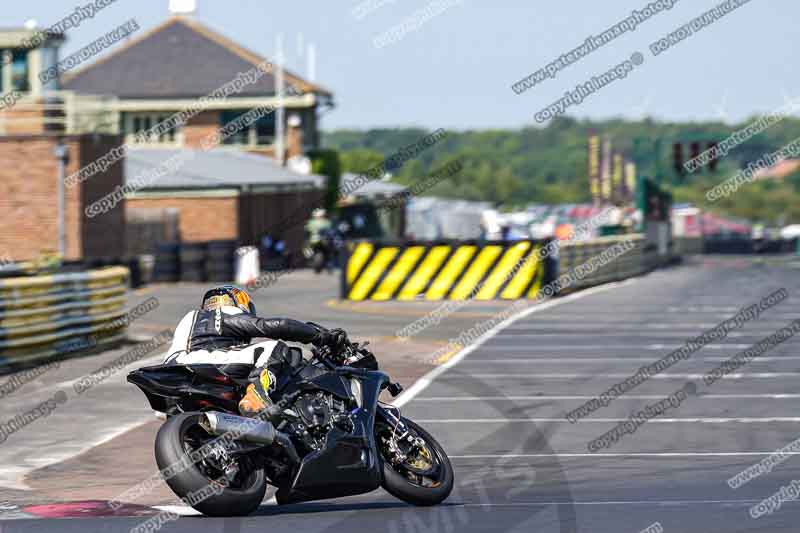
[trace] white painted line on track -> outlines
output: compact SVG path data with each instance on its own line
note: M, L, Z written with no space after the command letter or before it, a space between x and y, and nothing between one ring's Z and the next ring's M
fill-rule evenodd
M546 357L544 358L478 359L469 360L464 364L512 364L521 363L525 364L534 363L559 363L557 364L572 363L609 362L624 362L628 361L637 362L653 362L653 358L639 357L609 357L587 358L550 358ZM800 356L779 356L775 357L756 357L753 362L764 361L762 362L800 361ZM705 357L703 358L692 358L691 361L704 362L723 362L728 361L731 357Z
M533 338L576 338L619 337L621 336L630 337L674 337L684 339L694 337L698 335L698 331L703 331L696 328L691 330L677 331L673 328L666 332L657 332L651 331L642 333L641 330L637 330L621 331L611 326L612 331L598 332L585 332L578 330L570 332L547 332L519 333L507 332L502 336L505 338L518 338L522 339ZM742 337L754 337L770 335L775 332L775 330L763 333L749 332L731 332L727 334L726 338Z
M582 316L587 318L586 324L597 323L614 324L618 317L638 319L645 319L651 317L656 317L661 321L666 322L671 318L664 313L663 308L646 309L639 307L632 311L622 308L615 308L613 314L608 313L608 308L588 308L584 307L581 311ZM783 308L787 313L773 313L769 311L756 319L758 324L778 322L782 320L789 320L796 319L796 313L800 308L799 306ZM698 313L697 319L705 324L709 320L718 318L723 319L732 318L736 312L710 312L708 313ZM567 314L560 314L554 313L541 321L560 321L575 318ZM615 319L608 319L611 315ZM687 317L674 317L684 319Z
M688 417L684 418L654 418L647 421L648 424L691 423L723 424L728 423L746 423L751 424L760 423L789 422L793 423L800 422L800 417ZM498 423L502 424L519 423L548 423L555 422L573 424L563 417L543 417L541 418L492 418L478 419L474 418L468 419L426 419L414 420L419 423L440 424L472 424L483 423L487 424ZM613 423L628 422L630 418L586 418L580 420L578 424Z
M432 397L417 397L415 401L422 402L475 401L497 401L502 400L517 401L540 400L588 400L596 398L596 396L586 395L543 395L541 396L454 396ZM731 399L800 399L800 394L709 394L694 397L700 400ZM663 399L665 395L624 395L614 399L615 402L625 400L644 400Z
M103 432L92 432L85 441L79 442L79 446L71 446L65 451L56 446L48 447L40 450L29 458L24 466L0 469L0 487L22 490L31 490L24 480L27 475L31 472L51 465L60 463L81 455L151 421L150 415L123 425L116 425ZM128 364L97 386L99 387L124 382L127 372L131 369L162 361L165 355L162 353ZM72 383L78 382L81 378L57 384L52 388L71 388ZM74 396L69 396L69 402L78 398Z
M623 324L618 324L612 321L606 322L581 322L571 327L581 334L581 330L590 328L605 329L613 327L615 331L627 331L636 332L648 329L671 331L681 329L692 332L690 336L696 336L698 333L718 326L718 323L677 323L671 322L656 324L637 324L633 325ZM543 332L550 328L564 327L563 319L550 321L543 317L536 322L528 325L513 326L506 329L510 332L522 331L529 332L540 328ZM765 329L756 331L745 329L744 333L756 334L761 333L770 334L781 325L785 325L785 321L769 321L759 320L758 325L774 324L776 328L769 330Z
M743 506L761 502L763 500L751 500L740 499L736 500L631 500L609 501L572 501L568 502L556 501L523 502L503 503L469 503L461 504L465 507L526 507L557 506L600 506L607 505L611 506L630 505L646 505L667 506L690 505L707 505L711 504L720 505L732 505ZM798 503L786 501L785 503Z
M24 481L25 477L31 472L51 465L60 463L83 454L114 439L119 436L133 430L150 421L149 417L148 419L117 427L106 433L100 435L85 443L78 449L71 449L65 453L55 450L42 450L42 454L33 459L23 467L3 468L0 472L0 487L21 490L32 490Z
M695 306L681 307L671 306L667 308L667 312L679 312L683 313L690 312L738 312L741 308L733 306Z
M583 345L553 345L531 344L511 344L507 345L499 344L493 344L482 349L491 351L517 349L531 350L538 349L557 351L597 350L620 350L625 349L648 350L676 350L686 345L684 344L653 344L643 345L625 344L611 345L607 344ZM713 344L704 346L700 349L707 350L744 349L751 347L754 343L748 344ZM507 335L502 338L508 338Z
M165 358L167 354L165 352L142 359L134 361L120 368L112 374L106 379L101 382L106 384L111 383L113 379L118 383L125 382L127 374L132 370L151 365L160 364ZM91 375L91 371L90 373L83 374L77 378L52 384L50 388L65 388L69 389L86 377ZM148 341L152 340L151 337Z
M487 454L465 455L449 455L449 459L494 459L507 458L511 459L518 458L547 458L551 457L564 458L604 457L609 458L654 458L663 457L667 458L674 457L766 457L776 454L772 451L770 452L654 452L650 453L644 452L618 453L562 453L540 454ZM786 452L782 455L800 455L800 452Z
M460 362L471 353L504 329L518 320L535 313L584 298L588 296L635 283L640 278L633 278L620 282L612 283L588 289L534 306L522 311L497 325L482 336L469 346L463 349L444 364L433 369L419 379L393 402L395 406L400 407L411 400L430 385L435 379Z
M190 507L181 505L156 505L158 506L153 506L153 508L163 512L169 513L181 516L202 516L202 513Z
M618 373L614 374L583 373L565 374L524 374L518 373L510 374L489 373L485 374L470 374L469 378L531 378L554 379L593 378L626 378L631 377L631 374ZM796 377L800 376L800 372L774 372L772 373L742 373L725 375L722 379L767 379L787 377ZM701 379L707 374L658 374L650 377L649 379ZM461 376L454 375L455 379Z
M181 516L203 516L202 513L189 506L183 505L157 505L152 508L162 511L175 514ZM278 505L274 496L260 503L262 506Z

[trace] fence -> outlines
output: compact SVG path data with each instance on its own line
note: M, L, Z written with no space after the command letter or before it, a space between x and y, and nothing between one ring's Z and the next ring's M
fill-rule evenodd
M557 254L540 253L550 240L525 240L509 242L486 242L470 241L448 242L412 242L401 244L361 241L354 246L342 270L340 295L343 299L356 300L478 300L535 298L544 284L624 241L630 241L632 246L628 251L573 283L566 291L636 276L664 264L668 258L659 256L655 246L648 243L643 235L635 234L597 238L590 241L562 244Z
M84 272L18 277L0 279L0 372L4 372L39 361L118 342L124 338L127 325L123 317L129 270L123 267L110 267Z

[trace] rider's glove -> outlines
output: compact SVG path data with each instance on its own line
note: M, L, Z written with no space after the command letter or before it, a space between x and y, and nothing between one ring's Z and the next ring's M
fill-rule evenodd
M347 336L344 330L336 328L328 331L320 331L315 339L314 338L313 344L318 347L328 347L334 350L340 349L347 343Z

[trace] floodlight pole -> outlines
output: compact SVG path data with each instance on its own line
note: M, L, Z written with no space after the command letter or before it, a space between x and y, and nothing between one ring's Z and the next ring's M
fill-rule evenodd
M277 99L276 120L276 141L275 143L276 157L280 165L284 165L284 119L285 115L284 100L283 41L283 37L281 33L276 38L276 49L275 90Z
M58 161L58 180L57 184L58 212L58 252L62 259L66 256L65 217L65 170L69 157L69 150L60 139L54 149L54 154Z

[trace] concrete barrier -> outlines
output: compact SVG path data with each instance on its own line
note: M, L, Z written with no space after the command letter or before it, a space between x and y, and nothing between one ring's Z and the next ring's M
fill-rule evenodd
M479 300L533 298L537 295L541 286L553 277L552 259L542 257L542 250L550 240L524 240L512 242L445 241L428 242L386 243L365 241L354 243L342 270L341 298L353 300L465 300L473 298Z
M0 372L7 372L15 368L82 352L118 342L124 338L127 327L125 304L129 269L122 267L109 267L83 272L17 277L0 279Z
M628 234L575 242L562 242L557 246L550 240L524 240L509 242L491 242L473 241L386 243L375 241L362 241L353 244L342 271L340 297L349 300L475 300L536 298L543 286L562 275L623 244L626 251L596 268L581 268L573 283L560 291L565 292L636 276L668 263L669 258L658 253L657 247L640 234Z

